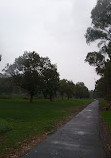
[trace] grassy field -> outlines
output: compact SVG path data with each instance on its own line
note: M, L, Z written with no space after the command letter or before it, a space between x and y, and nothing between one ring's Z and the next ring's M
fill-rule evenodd
M26 141L35 136L40 136L46 132L51 130L52 129L62 120L68 117L74 113L77 109L78 107L89 104L93 100L89 99L81 99L61 100L56 100L52 102L48 100L35 100L33 104L29 104L28 100L18 99L0 99L0 158L4 153L8 153L14 149L19 147L24 141Z
M111 108L109 111L103 110L102 111L102 118L103 118L105 122L107 122L109 130L111 131ZM100 104L102 109L106 109L105 108L107 104L106 100L100 99Z

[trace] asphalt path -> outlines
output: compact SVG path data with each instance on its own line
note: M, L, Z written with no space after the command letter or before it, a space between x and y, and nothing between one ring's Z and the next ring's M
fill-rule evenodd
M29 153L28 153L24 156L21 158L105 158L105 154L103 148L100 138L99 133L99 111L98 106L99 108L98 101L94 101L94 102L90 104L83 110L70 121L62 127L58 129L55 133L49 136L48 137L48 138L38 145L31 149Z

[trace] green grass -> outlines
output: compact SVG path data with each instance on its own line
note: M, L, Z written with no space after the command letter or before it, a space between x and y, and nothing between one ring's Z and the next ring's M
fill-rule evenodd
M103 118L105 122L107 122L109 130L111 131L111 109L108 111L102 110L102 118ZM100 99L100 103L101 109L105 109L106 105L107 105L107 101L106 101L102 99Z
M49 131L55 127L55 125L65 118L71 115L75 110L78 106L80 106L89 104L93 100L89 99L81 99L61 100L56 100L52 102L48 100L36 100L35 99L34 104L30 104L28 100L18 99L0 99L0 156L11 151L11 148L17 148L25 141L35 136L40 136L44 133L48 131Z
M7 121L3 119L0 119L0 135L1 135L6 132L12 129L11 128L11 127Z

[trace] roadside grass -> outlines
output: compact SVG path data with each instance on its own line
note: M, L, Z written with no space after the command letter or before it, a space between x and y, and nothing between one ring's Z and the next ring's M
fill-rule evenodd
M0 135L10 130L11 130L11 126L9 124L6 120L0 118Z
M99 100L100 104L102 111L101 109L102 113L102 117L107 124L110 131L111 131L111 109L107 111L102 109L106 109L105 108L107 104L107 101L103 99L101 99Z
M24 99L0 99L0 156L1 158L3 154L11 152L12 150L17 148L25 141L27 141L35 136L40 136L46 132L51 130L61 121L66 118L70 116L76 111L78 107L87 105L93 101L92 99L80 99L60 100L56 100L52 102L48 100L34 100L34 104L30 104L28 100Z

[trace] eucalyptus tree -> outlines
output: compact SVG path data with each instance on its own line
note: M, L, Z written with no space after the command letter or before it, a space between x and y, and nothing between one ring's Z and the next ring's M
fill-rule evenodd
M42 69L41 74L41 80L42 82L41 87L43 94L45 98L49 97L52 102L53 97L56 96L56 91L58 90L59 82L59 73L57 71L57 67L54 63L53 65L47 56L46 58L41 58Z
M57 87L58 89L59 77L59 72L58 74L56 65L52 64L48 57L44 58L39 56L39 54L33 51L34 52L29 52L25 51L23 55L16 58L14 63L12 64L7 64L7 65L4 70L4 71L12 77L14 82L18 86L27 91L30 96L30 103L32 103L34 95L42 91L44 95L49 95L51 101L52 99L56 93Z
M65 80L67 79L62 79L61 81L60 79L59 86L59 92L63 100L64 97L67 97L69 99L75 96L75 84L71 81Z
M62 98L62 101L63 99L66 95L66 94L67 80L65 79L63 79L59 81L59 93Z
M106 81L104 85L109 89L107 89L107 93L111 93L111 88L109 88L109 84L108 77L109 79L110 77L110 71L108 70L111 65L111 0L98 0L96 5L94 8L91 13L92 23L92 27L90 27L88 28L85 36L86 38L86 42L90 44L92 42L96 41L99 49L99 51L89 52L86 57L85 61L89 63L91 65L96 67L96 71L103 79L108 81L107 83Z
M90 94L89 95L89 90L88 89L83 82L78 82L77 84L76 82L75 89L75 97L78 98L89 98Z
M14 60L16 61L12 64L7 64L7 65L4 70L4 71L12 77L14 82L15 82L17 86L19 86L27 91L30 96L30 103L32 103L33 97L38 91L39 90L39 86L41 70L40 62L40 58L39 54L38 54L35 52L24 52L23 56L20 56Z

